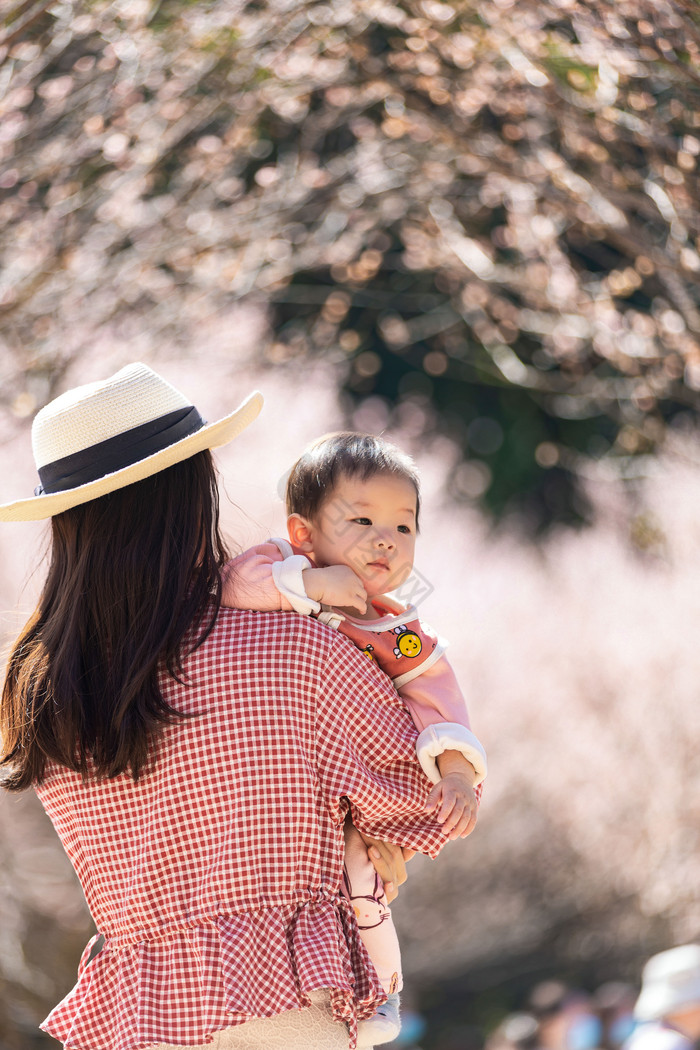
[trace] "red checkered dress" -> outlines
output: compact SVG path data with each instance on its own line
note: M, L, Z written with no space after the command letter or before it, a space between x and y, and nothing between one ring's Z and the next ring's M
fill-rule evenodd
M339 892L343 857L343 823L349 801L354 822L360 830L436 856L447 839L442 829L421 812L430 786L415 760L416 729L388 679L346 639L309 618L293 614L222 610L211 636L185 661L186 686L163 677L164 694L178 710L197 715L165 728L154 770L135 784L128 776L84 782L75 774L55 766L37 791L77 872L96 926L107 940L92 962L86 947L75 987L44 1022L44 1029L68 1047L83 1050L131 1050L151 1044L201 1045L216 1030L307 1005L309 991L329 986L335 1019L348 1022L353 1046L356 1019L370 1016L384 996L359 935L352 910Z

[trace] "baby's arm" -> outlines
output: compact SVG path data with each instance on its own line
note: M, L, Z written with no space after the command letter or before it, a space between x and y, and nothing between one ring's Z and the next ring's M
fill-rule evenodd
M466 703L453 671L445 656L441 655L438 660L428 666L414 678L400 686L399 691L419 732L417 751L422 768L434 785L428 797L425 810L434 814L453 839L467 836L475 827L482 782L486 774L486 756L483 747L470 728Z
M305 555L285 554L278 544L273 541L252 548L228 562L223 571L222 586L222 604L226 607L259 611L295 611L304 615L317 614L321 609L321 603L352 607L366 611L366 594L356 574L345 565L316 569Z
M471 729L466 703L452 668L443 653L437 660L418 670L416 676L399 684L399 691L419 732L417 747L418 758L425 773L433 783L437 784L441 777L441 770L436 759L448 750L462 754L475 773L474 788L484 780L487 770L485 750Z
M282 591L274 579L285 559L279 547L273 541L250 548L225 564L222 575L222 603L225 607L261 611L290 611L294 609L294 583L298 584L301 590L302 569L309 564L308 559L303 559L304 564L290 565L288 586ZM291 570L295 570L297 579L293 579Z
M426 801L426 812L433 813L452 839L468 836L476 824L482 782L486 774L486 756L482 745L469 727L469 718L465 700L453 671L445 656L441 656L414 678L400 687L399 691L420 733L417 743L418 758L424 771L434 785ZM405 862L411 859L415 852L364 837L372 862L385 884L385 890L390 903L398 894L398 886L406 880Z

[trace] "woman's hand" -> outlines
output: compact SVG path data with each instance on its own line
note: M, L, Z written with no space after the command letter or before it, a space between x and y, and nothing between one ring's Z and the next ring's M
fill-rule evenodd
M415 855L415 850L405 849L390 843L363 835L363 839L368 847L368 854L369 858L383 882L388 902L391 903L398 895L398 887L404 883L407 878L405 863Z

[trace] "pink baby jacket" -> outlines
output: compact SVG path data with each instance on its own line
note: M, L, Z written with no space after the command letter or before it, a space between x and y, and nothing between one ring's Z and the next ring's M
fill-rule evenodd
M224 606L265 611L292 611L313 616L344 634L394 682L419 732L416 754L424 771L434 784L441 780L436 758L446 750L460 750L478 773L474 784L479 785L486 775L486 755L481 743L471 730L466 702L453 671L445 656L446 643L419 617L414 606L405 607L387 596L374 597L372 604L380 618L368 621L354 618L310 599L305 593L302 575L303 569L315 567L312 561L284 539L275 539L251 548L228 563L224 574L223 599Z

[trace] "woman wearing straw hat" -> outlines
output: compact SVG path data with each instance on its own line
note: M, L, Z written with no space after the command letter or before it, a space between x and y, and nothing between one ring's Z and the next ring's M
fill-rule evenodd
M40 482L33 497L0 506L0 521L51 518L51 558L38 606L11 651L0 709L2 781L10 791L34 786L76 870L101 938L86 947L75 987L44 1022L45 1031L75 1050L126 1050L155 1046L326 1050L353 1047L357 1018L369 1017L384 996L358 935L352 911L340 893L345 812L364 834L435 855L448 839L442 827L422 812L429 785L414 758L415 730L393 691L344 637L303 616L221 609L219 572L227 557L219 530L216 479L210 450L235 438L259 413L263 398L255 393L226 418L208 425L185 397L149 368L136 363L104 381L69 391L45 407L34 420L32 438Z

